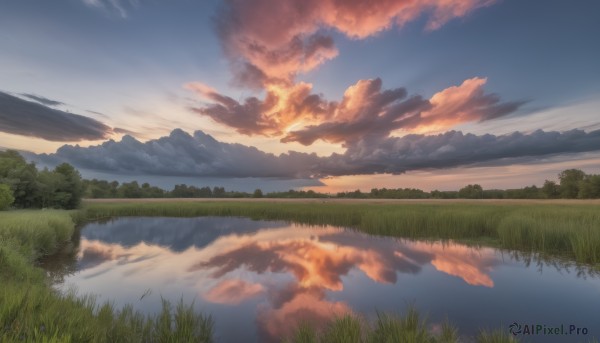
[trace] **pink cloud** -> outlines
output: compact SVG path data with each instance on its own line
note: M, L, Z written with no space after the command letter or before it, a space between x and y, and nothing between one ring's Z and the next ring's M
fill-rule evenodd
M264 290L263 286L259 284L251 283L238 279L226 279L221 281L207 292L204 294L204 298L210 302L235 305L261 294Z
M394 129L423 126L419 114L428 108L429 103L417 96L404 101L407 92L403 89L381 90L381 79L361 80L347 89L341 102L327 101L322 95L312 93L312 84L296 81L296 75L313 70L323 63L336 57L339 53L328 31L335 30L353 39L363 39L396 26L400 27L424 15L428 18L426 30L436 30L452 19L463 17L478 8L491 5L496 0L376 0L372 1L354 0L227 0L217 18L218 33L225 53L230 61L234 75L233 84L265 91L265 98L249 97L242 101L236 101L203 84L192 83L185 86L213 103L192 108L194 112L207 116L219 123L233 128L239 133L248 135L285 136L281 142L297 141L308 146L318 139L333 142L348 142L368 134L386 136ZM494 95L486 95L481 107L497 104L499 100ZM429 120L439 118L435 111ZM461 90L471 83L460 85Z
M380 79L362 80L347 89L341 102L333 111L333 116L316 125L312 125L290 132L283 138L282 143L295 141L308 146L318 139L330 142L352 144L359 140L380 140L389 136L394 130L401 130L408 133L426 133L444 131L462 123L494 119L515 112L524 102L501 102L497 95L485 93L483 87L488 80L476 77L464 81L461 85L449 87L437 93L428 100L416 95L405 100L406 92L403 88L382 91Z
M424 15L428 15L426 30L435 30L453 19L466 16L476 9L491 5L496 0L376 0L372 1L354 0L292 0L288 1L270 0L228 0L218 18L219 32L225 52L234 64L238 63L249 66L261 71L270 80L282 80L292 81L296 74L314 69L325 61L335 58L338 52L331 37L324 35L323 30L334 29L351 38L363 39L389 29L395 25L400 27Z

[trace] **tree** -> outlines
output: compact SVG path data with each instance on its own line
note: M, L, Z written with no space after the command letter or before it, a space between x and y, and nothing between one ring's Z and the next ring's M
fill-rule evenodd
M578 198L586 199L593 198L600 198L600 175L587 175L584 180L579 183L579 189Z
M74 167L67 163L63 163L54 168L54 172L62 177L56 189L56 193L55 197L58 197L57 202L61 208L72 209L79 207L81 200L84 191L80 173Z
M261 198L263 197L263 193L261 189L256 189L253 194L253 198Z
M470 184L465 187L461 188L458 193L459 198L475 199L479 199L483 198L483 190L481 186L477 184L472 185Z
M542 187L542 193L549 199L554 199L559 197L560 195L560 189L558 185L553 181L545 180L545 181Z
M119 194L121 197L128 198L141 198L142 196L142 191L137 181L133 181L129 183L123 183L119 188Z
M13 193L15 206L21 208L36 207L40 207L39 190L37 180L37 175L38 171L33 163L28 163L18 152L11 150L0 152L0 182L9 185Z
M214 187L212 192L213 196L218 198L223 197L224 197L226 192L224 187Z
M583 171L576 169L570 169L562 171L560 174L559 172L560 188L560 195L564 198L574 198L578 197L580 184L584 179L586 175Z
M38 182L39 188L40 206L43 208L60 208L66 205L71 196L69 193L58 191L58 189L65 181L64 175L51 171L46 168L38 173Z
M8 207L13 203L14 199L11 188L8 185L4 184L0 184L0 210L2 210Z

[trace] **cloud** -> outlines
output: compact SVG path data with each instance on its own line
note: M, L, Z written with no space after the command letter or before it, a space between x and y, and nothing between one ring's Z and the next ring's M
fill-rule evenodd
M562 132L546 132L539 130L528 134L517 132L505 135L476 135L453 131L435 135L412 134L401 137L396 137L360 139L347 146L347 150L342 154L335 153L326 157L292 151L281 155L270 154L249 146L219 142L209 135L197 130L192 136L177 128L168 136L142 143L129 136L125 136L118 142L111 140L97 146L85 147L66 145L53 154L28 155L32 160L50 166L65 162L71 163L78 168L115 173L143 175L213 177L272 177L299 178L388 173L397 174L412 170L437 169L493 162L497 165L510 164L517 157L523 162L533 161L552 155L596 151L600 150L600 130L588 132L577 130Z
M100 145L88 147L66 145L58 149L56 153L48 155L44 154L38 155L37 161L50 165L65 161L84 169L117 173L142 175L227 177L294 177L301 178L311 176L306 174L319 159L315 154L306 154L293 152L276 156L248 146L218 142L211 136L198 131L192 136L177 128L168 136L143 143L126 134L119 143L111 140Z
M447 88L435 94L428 101L417 95L405 100L406 91L402 89L381 91L381 79L362 80L346 90L342 101L335 111L331 121L290 132L283 138L282 142L296 141L308 146L318 139L336 143L341 142L350 143L371 137L387 137L392 131L400 129L410 132L422 132L443 131L460 123L484 121L498 118L515 112L524 102L500 102L500 98L494 94L486 94L483 89L487 79L478 77L465 80L461 85Z
M112 131L112 129L99 121L83 116L66 112L48 107L38 103L25 100L0 91L0 131L13 134L40 138L52 141L60 141L65 142L69 141L98 140L107 138Z
M389 0L362 1L358 0L345 1L333 0L292 0L288 1L268 0L226 0L216 18L218 31L224 51L234 66L234 72L245 76L236 79L248 85L283 82L291 82L298 73L310 71L324 62L337 56L338 52L331 37L324 33L334 30L354 39L363 39L389 29L395 25L400 27L427 14L426 30L436 30L452 19L464 17L476 9L494 4L495 0L411 0L407 1Z
M581 130L574 130L563 132L546 132L538 130L529 134L517 132L510 134L497 136L489 134L482 135L466 134L455 131L430 136L413 134L402 137L391 137L380 140L362 140L350 146L343 155L333 155L327 159L328 167L321 165L321 171L329 175L350 175L384 173L398 174L411 170L433 169L472 165L483 162L495 161L497 165L510 164L514 158L531 161L550 155L594 151L600 150L600 130L587 133ZM345 174L336 174L343 169Z
M102 10L109 14L118 16L122 18L127 18L128 14L128 10L131 8L137 8L139 5L139 0L82 0L84 4L91 8Z
M328 101L320 95L311 93L312 85L301 82L285 88L269 85L264 100L253 97L248 98L242 103L221 94L209 86L199 83L188 83L186 88L195 92L201 97L213 103L192 108L197 113L208 116L217 122L236 129L240 133L249 135L256 134L271 136L285 135L280 141L285 142L298 142L307 146L319 139L334 143L350 143L373 136L378 137L387 137L395 130L420 133L443 131L461 123L486 121L502 117L515 112L525 101L502 102L496 94L486 94L483 88L488 79L474 77L457 86L451 86L433 95L429 100L419 95L408 96L406 88L384 89L380 78L359 81L346 89L342 100L338 102Z
M247 98L241 103L231 98L221 94L209 86L197 82L184 85L186 88L195 92L201 97L212 102L211 104L190 108L195 112L209 117L217 122L235 129L239 133L249 135L257 134L269 136L276 136L282 134L286 128L300 121L308 122L312 121L323 120L333 111L335 104L327 102L322 96L311 93L312 85L305 83L300 83L284 88L269 85L264 100L253 97Z
M204 294L204 298L209 301L215 303L219 303L233 305L237 305L258 295L264 291L264 287L260 284L256 283L250 283L240 279L226 279L221 281L216 285Z
M363 1L315 0L225 0L216 17L217 30L224 53L230 62L233 75L232 85L265 91L265 98L249 97L242 101L237 101L201 84L189 83L186 87L195 91L211 103L193 107L193 111L206 116L243 134L252 135L280 136L294 129L309 127L308 131L287 135L283 142L298 141L309 145L320 133L331 133L326 139L333 141L342 141L341 132L348 131L360 136L360 126L376 126L374 132L391 120L397 127L403 114L395 111L387 119L375 124L368 123L369 118L364 118L359 122L332 122L325 120L332 116L338 103L327 101L322 95L311 93L312 85L304 82L296 82L297 75L313 70L323 63L336 57L339 52L330 33L336 31L352 39L364 39L396 26L400 27L425 15L427 19L426 30L435 30L454 18L464 17L476 9L493 4L495 0L410 0L406 1L388 0ZM346 92L360 91L362 86L376 88L381 80L361 80ZM386 109L373 98L374 102L365 116L374 116ZM385 97L397 95L406 96L402 89L381 92L381 101L386 101ZM421 99L417 97L407 100L406 106L414 105L418 108ZM511 106L505 108L497 108L497 116L510 112ZM500 101L490 96L488 102ZM406 111L417 110L409 107Z
M21 95L28 98L47 106L57 106L64 105L64 103L59 101L52 100L44 97L33 94L23 93L21 93Z

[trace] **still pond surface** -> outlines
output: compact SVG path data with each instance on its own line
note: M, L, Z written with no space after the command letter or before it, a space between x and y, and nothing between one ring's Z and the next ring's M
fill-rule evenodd
M150 314L159 313L162 296L176 304L182 297L187 304L195 301L196 310L212 315L215 321L215 338L217 342L274 342L289 334L301 319L321 322L338 314L357 313L371 319L379 312L405 313L409 305L414 305L422 315L427 315L431 331L439 330L446 318L458 328L462 338L468 341L482 328L497 328L509 332L509 324L538 325L586 328L588 334L576 336L517 336L525 342L577 342L600 336L600 277L588 269L556 261L541 262L516 253L487 248L471 247L452 242L424 242L372 236L335 227L312 227L280 222L221 217L181 218L156 218L134 217L89 224L82 228L77 254L44 264L58 287L65 291L74 287L81 294L96 294L101 301L109 300L118 306L132 304L137 310Z

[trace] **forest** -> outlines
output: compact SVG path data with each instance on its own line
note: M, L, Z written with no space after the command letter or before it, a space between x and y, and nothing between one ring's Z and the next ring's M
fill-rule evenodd
M92 179L82 179L80 172L69 164L63 163L51 170L47 168L39 170L34 163L26 161L17 151L9 150L0 153L0 209L9 207L20 208L52 208L73 209L79 206L82 198L105 199L116 198L332 198L379 199L589 199L600 198L600 175L589 174L577 169L567 169L558 174L558 181L545 180L540 187L534 185L516 189L484 189L480 184L469 184L455 191L434 190L429 192L413 188L373 188L369 193L358 190L333 194L318 193L312 190L293 190L265 193L260 188L251 193L229 190L224 187L201 187L183 184L176 185L169 191L148 183L111 181Z

